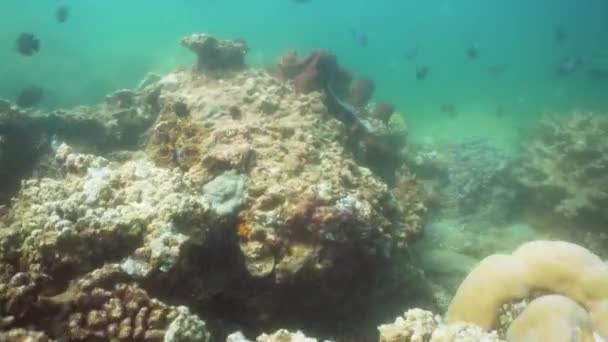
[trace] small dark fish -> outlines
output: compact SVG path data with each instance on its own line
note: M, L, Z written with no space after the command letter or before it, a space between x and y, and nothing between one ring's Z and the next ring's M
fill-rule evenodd
M561 44L565 42L567 42L566 41L568 37L568 33L563 27L559 27L557 28L556 29L554 35L556 42Z
M55 19L56 17L57 22L62 23L66 22L68 18L70 13L70 8L67 6L63 5L59 7L58 7L55 14Z
M499 118L500 118L506 115L506 111L503 107L499 106L498 106L495 111L495 116Z
M452 104L442 104L441 106L440 104L440 109L441 113L445 114L449 117L451 118L455 118L456 117L458 113L456 107Z
M34 106L38 104L43 100L44 96L44 92L41 87L32 85L25 88L19 93L16 100L16 104L20 107L25 108L29 108Z
M364 47L368 45L369 41L369 39L368 35L364 32L359 32L357 36L356 40L359 45Z
M356 43L361 46L367 46L369 42L369 38L367 34L365 32L359 31L355 28L350 28L349 31L350 34Z
M595 69L591 69L587 72L589 76L592 81L607 81L608 79L608 69L604 69L596 68Z
M568 76L576 72L583 64L582 58L577 57L566 57L557 65L556 72L557 75L563 77Z
M471 45L466 51L466 54L469 59L477 59L479 55L479 51L477 47L475 45Z
M40 42L38 38L34 35L30 33L21 33L16 41L16 47L18 52L22 55L27 56L31 56L38 52L40 48Z
M488 72L491 77L496 78L500 77L500 76L506 72L509 66L506 64L495 64L488 67Z
M424 80L427 76L430 70L429 71L429 67L425 66L421 66L423 67L419 67L416 71L416 79L419 80Z
M403 54L403 58L407 60L411 60L415 58L418 54L420 49L420 47L418 44L413 47L405 50Z

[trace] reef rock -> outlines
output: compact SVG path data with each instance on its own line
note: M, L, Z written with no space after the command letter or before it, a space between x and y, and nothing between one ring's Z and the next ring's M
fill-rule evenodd
M608 205L608 138L608 120L605 116L588 113L574 113L576 114L561 117L549 116L541 120L536 136L525 145L523 155L514 171L514 177L525 191L535 210L558 214L560 218L575 219L587 219L594 217L604 224L608 218L608 213L605 209Z
M181 245L187 240L199 243L203 241L207 230L213 222L209 204L195 186L190 186L188 177L178 172L159 168L146 161L132 161L122 164L110 164L102 159L95 161L95 157L66 154L58 154L57 161L64 161L67 170L77 172L67 174L64 179L46 178L26 181L14 203L11 219L12 229L18 229L24 237L21 253L21 264L32 270L42 271L53 276L57 280L90 271L105 261L118 260L135 252L133 257L139 261L140 269L151 270L157 268L168 270L177 259ZM75 168L69 161L81 159L89 163ZM183 217L201 222L199 226L182 223ZM59 148L60 153L67 148Z
M326 106L320 92L302 93L263 70L241 70L244 44L215 41L206 36L193 35L183 42L199 53L201 70L235 70L230 78L217 78L189 70L178 70L135 90L120 90L112 94L100 106L76 108L65 112L65 118L89 118L96 111L104 122L93 121L92 127L103 127L101 138L114 133L123 138L106 141L96 150L110 152L102 156L89 153L90 142L79 143L80 135L62 134L61 139L73 144L51 144L55 154L48 161L55 170L24 181L0 227L0 277L8 280L20 272L43 275L51 280L40 285L40 292L57 300L79 292L71 284L88 281L90 275L108 273L108 280L83 291L83 297L102 295L103 299L73 312L70 327L86 329L83 336L112 336L108 309L98 303L120 297L120 288L133 286L155 297L188 306L192 313L202 313L216 336L225 337L225 327L237 324L248 332L276 328L276 322L303 322L301 328L330 334L346 327L363 330L362 321L387 307L378 303L399 303L407 298L423 297L423 279L405 257L409 241L421 231L424 207L417 195L415 181L409 180L399 194L360 161L352 151L351 128ZM9 328L37 328L53 338L57 334L29 316L23 316ZM386 123L372 118L368 130L379 135L389 130ZM167 319L161 329L177 340L189 340L189 335L167 333L173 331ZM120 153L120 149L142 146L146 149L140 153ZM198 331L202 323L189 320L182 325ZM131 321L129 334L135 333L137 322ZM146 306L143 321L155 308ZM91 141L105 141L96 136Z
M219 40L209 34L199 33L183 37L181 41L183 45L196 54L198 58L196 68L199 71L210 73L215 73L242 69L245 65L244 59L248 49L247 43L243 40Z

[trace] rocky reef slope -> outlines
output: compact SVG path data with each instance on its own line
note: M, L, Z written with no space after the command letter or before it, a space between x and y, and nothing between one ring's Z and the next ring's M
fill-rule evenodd
M25 131L31 128L32 138L1 133L3 141L41 145L11 183L12 200L3 204L0 216L0 318L8 336L45 335L52 339L87 340L206 341L210 336L217 340L238 329L249 335L282 327L297 327L318 335L359 337L374 331L373 321L394 314L403 303L431 301L420 272L408 261L408 244L421 230L425 208L419 196L416 180L404 166L390 182L370 170L359 155L394 135L388 120L356 116L356 122L366 133L355 132L329 104L327 91L298 92L292 83L265 71L244 68L247 45L241 41L220 41L206 35L192 35L181 41L199 55L196 67L146 79L138 89L114 92L102 105L47 113L25 112L6 104L2 109L2 128L22 123ZM0 158L17 159L16 152L1 144Z

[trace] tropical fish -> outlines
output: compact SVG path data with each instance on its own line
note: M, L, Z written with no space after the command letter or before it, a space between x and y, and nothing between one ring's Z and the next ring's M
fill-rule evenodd
M363 46L367 46L369 42L369 38L367 34L367 33L358 30L352 27L349 31L352 37L358 45Z
M446 104L442 104L440 105L440 109L441 113L446 114L448 117L453 118L457 116L458 112L456 108L453 104L448 104L450 103Z
M469 59L477 59L479 55L479 51L477 47L478 46L472 45L466 50L466 54Z
M588 74L592 81L604 81L608 80L608 69L594 68L596 69L589 69Z
M403 52L403 58L407 60L411 60L415 58L418 55L420 48L419 44L417 44L412 47L407 49Z
M18 52L22 55L27 56L31 56L38 52L40 48L40 42L38 38L34 34L28 33L21 33L18 37L16 41L16 47Z
M496 117L500 118L506 115L507 114L505 108L501 106L498 106L495 111L495 113L494 113Z
M429 67L425 66L421 66L423 67L419 67L416 71L416 79L419 80L424 80L427 76L429 72Z
M572 74L576 72L583 64L583 60L579 57L566 57L558 64L556 68L556 72L558 76L567 76Z
M367 34L364 32L359 32L356 39L357 43L361 46L367 46L369 42L369 38Z
M57 22L62 23L66 22L68 18L70 13L70 8L67 6L63 5L59 7L58 7L55 14L55 19L56 17Z
M488 67L488 72L492 78L497 78L506 72L509 67L507 64L495 64Z
M562 27L559 27L555 29L554 35L556 42L560 43L560 44L565 42L567 40L568 36L568 32Z

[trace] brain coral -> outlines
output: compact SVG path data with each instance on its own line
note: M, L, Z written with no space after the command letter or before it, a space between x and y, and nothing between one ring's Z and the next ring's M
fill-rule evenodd
M608 334L608 266L598 257L581 246L561 241L534 241L523 244L512 255L493 255L486 258L471 272L460 286L447 312L447 322L457 322L462 321L475 324L487 329L496 328L498 324L497 313L502 305L518 299L529 298L538 292L559 294L567 297L575 303L567 303L563 300L545 299L540 303L534 303L519 316L523 320L527 316L531 317L541 315L548 319L542 325L530 324L528 330L521 328L525 323L513 324L510 333L522 336L533 333L529 329L564 329L563 322L569 322L568 335L561 335L562 341L570 341L572 335L591 330L584 319L580 319L581 315L576 303L581 305L591 318L594 332L606 338ZM563 319L552 318L560 312L564 312ZM528 312L528 310L545 310L544 313ZM546 333L537 331L536 337ZM556 322L554 326L548 322Z

